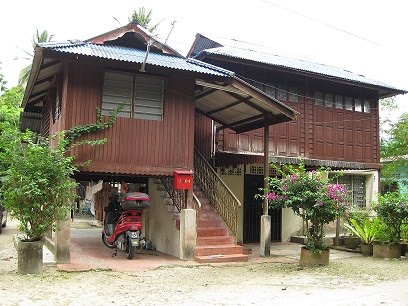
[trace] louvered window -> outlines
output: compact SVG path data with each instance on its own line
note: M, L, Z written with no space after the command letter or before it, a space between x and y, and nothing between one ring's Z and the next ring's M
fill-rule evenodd
M161 121L163 116L164 84L164 80L161 78L137 75L106 72L105 74L104 81L102 103L102 115L108 115L113 110L117 109L122 104L122 108L117 117L135 118L140 119Z

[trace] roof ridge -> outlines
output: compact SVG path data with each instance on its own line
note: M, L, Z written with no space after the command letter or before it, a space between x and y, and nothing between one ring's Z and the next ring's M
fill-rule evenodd
M186 58L186 61L206 68L212 69L219 72L229 74L227 75L234 76L235 74L235 72L219 67L202 61L198 60L194 58Z
M303 71L307 71L322 75L330 76L359 83L367 84L400 91L406 92L405 90L399 89L386 83L346 69L335 66L288 56L284 56L271 53L230 46L224 46L222 47L210 48L200 51L195 57L200 58L200 55L206 55L217 54L239 59L239 58L255 62L264 63L268 65L285 67L296 70ZM250 56L248 53L260 54L260 57ZM279 58L281 62L275 60Z

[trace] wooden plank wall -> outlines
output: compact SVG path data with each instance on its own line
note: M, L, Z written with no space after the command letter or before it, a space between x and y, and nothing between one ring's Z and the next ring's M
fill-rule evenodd
M317 106L313 98L315 91L313 87L308 88L305 81L303 88L299 88L299 102L293 102L285 101L286 104L300 113L297 121L272 125L270 129L270 155L293 157L299 156L312 159L332 160L352 162L371 163L379 163L379 126L378 101L371 98L371 109L369 113ZM218 150L237 153L263 153L263 128L237 135L234 131L227 129L218 134ZM262 155L255 160L262 163ZM205 127L196 127L196 130L203 130ZM196 139L197 144L205 139ZM211 124L200 120L200 124ZM203 137L200 133L195 137ZM229 161L234 164L234 160Z
M118 118L113 127L109 129L87 137L87 139L108 138L107 144L99 146L80 146L74 150L78 162L93 161L87 166L82 168L83 171L146 175L170 175L175 168L192 169L193 165L194 117L194 104L192 100L194 80L190 78L184 78L179 77L166 78L166 85L163 121L144 120L128 118ZM96 108L101 106L101 102L103 78L103 69L98 69L91 65L85 64L71 64L68 79L68 94L66 108L62 110L67 123L65 129L73 126L95 122L96 118Z

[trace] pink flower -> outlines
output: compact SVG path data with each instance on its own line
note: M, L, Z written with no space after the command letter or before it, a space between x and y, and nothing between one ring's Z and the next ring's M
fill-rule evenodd
M272 201L273 201L279 198L279 195L274 192L269 192L267 196L267 200Z

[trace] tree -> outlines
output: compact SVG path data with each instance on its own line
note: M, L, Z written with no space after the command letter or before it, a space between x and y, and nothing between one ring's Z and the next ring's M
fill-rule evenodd
M18 134L19 122L21 110L20 106L23 96L24 91L22 86L17 86L5 91L0 97L0 176L3 176L6 170L8 169L10 160L14 157L8 155L6 148L8 147L11 140L19 137Z
M159 22L154 25L150 26L152 14L152 10L149 10L146 14L146 10L144 7L140 7L137 12L135 9L130 17L128 18L129 22L136 22L140 25L148 30L152 33L156 31L156 29L160 23L161 22Z
M408 168L408 113L403 113L397 122L390 125L391 126L388 131L388 139L382 141L381 146L381 157L387 160L382 171L382 177L387 181L393 181L398 171L403 171ZM407 177L408 173L405 173Z
M25 67L20 71L19 78L19 85L23 85L23 86L27 83L31 70L32 65L32 61L34 56L32 50L31 52L23 51L26 53L27 57L25 57L25 59L30 61L31 63ZM38 43L50 42L54 37L54 34L49 34L47 30L42 31L41 33L40 33L37 28L36 31L33 35L32 40L32 44L33 50L34 50Z

